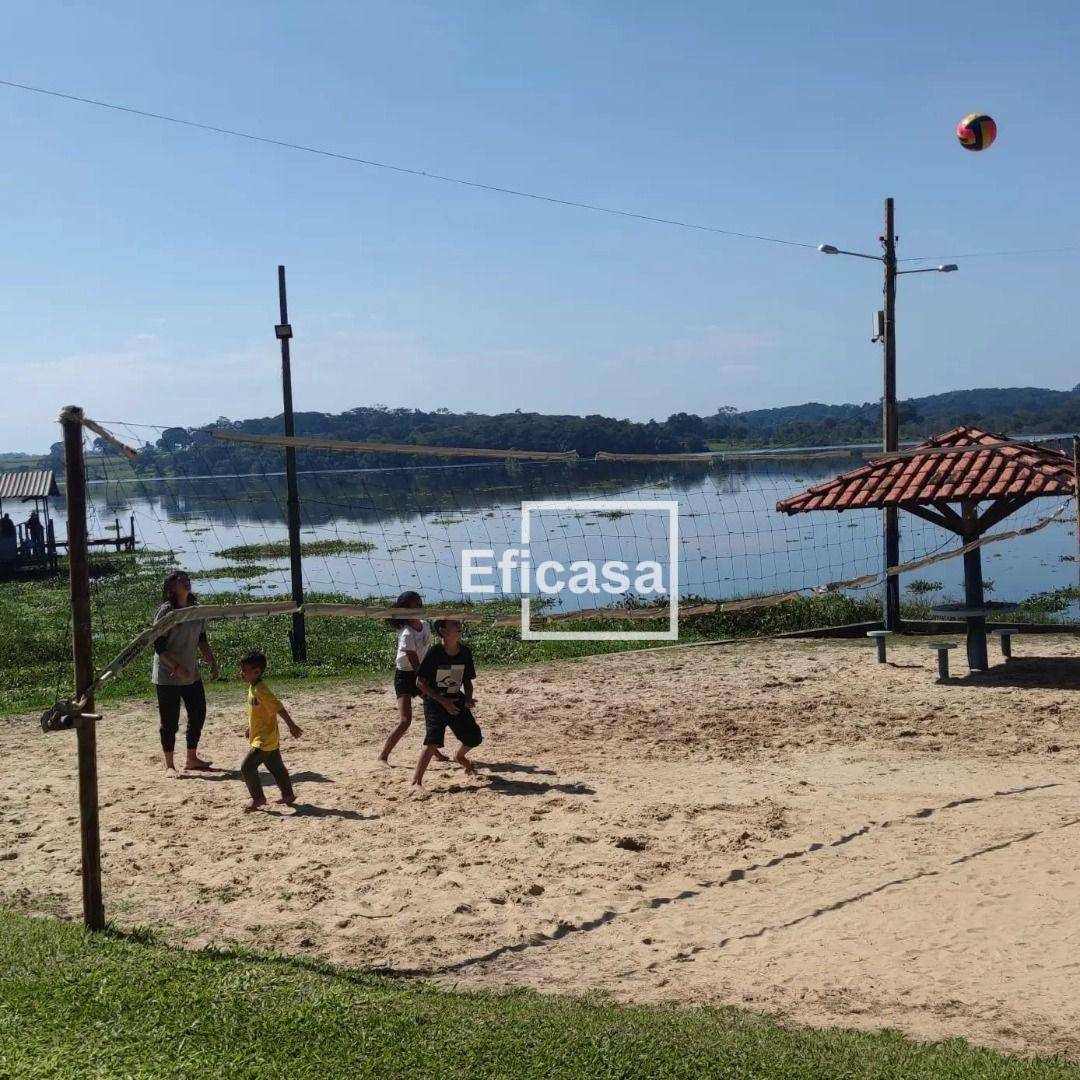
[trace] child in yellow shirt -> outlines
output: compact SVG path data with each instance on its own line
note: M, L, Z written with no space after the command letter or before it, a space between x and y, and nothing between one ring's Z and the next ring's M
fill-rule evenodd
M293 721L285 708L263 679L267 663L265 655L259 652L251 652L242 659L240 667L243 680L248 684L248 734L250 749L241 766L241 772L251 796L251 802L244 807L245 813L257 810L267 803L258 774L259 766L264 763L277 783L282 796L278 803L291 806L296 801L289 774L281 755L277 717L281 717L285 722L292 737L298 738L303 732Z

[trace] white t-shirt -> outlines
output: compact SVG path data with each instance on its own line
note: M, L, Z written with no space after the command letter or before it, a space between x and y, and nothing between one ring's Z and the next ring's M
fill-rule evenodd
M418 660L422 662L429 648L430 642L430 629L427 622L421 620L421 629L417 631L407 625L401 628L398 639L396 662L396 670L407 671L413 671L407 652L412 651L416 653Z

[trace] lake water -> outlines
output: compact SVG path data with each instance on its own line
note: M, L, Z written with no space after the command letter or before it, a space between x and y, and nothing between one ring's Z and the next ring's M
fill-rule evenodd
M680 594L722 599L807 588L881 569L881 514L875 510L786 516L775 511L776 501L860 464L860 456L843 458L670 464L594 462L444 465L300 473L303 539L359 541L374 545L370 553L307 557L304 561L305 589L360 598L393 596L407 587L420 591L427 602L461 598L461 551L520 546L522 500L610 499L678 503ZM266 561L263 576L234 579L226 575L200 581L199 574L237 565L216 553L235 545L286 541L286 486L281 475L257 475L90 483L91 533L101 537L118 516L125 531L131 514L140 546L170 553L191 572L202 595L245 588L254 596L288 596L289 574L287 560ZM656 509L610 514L564 510L533 514L530 550L534 566L542 560L667 560L667 516ZM993 583L988 599L1013 600L1076 583L1074 516L1070 507L1063 518L1031 536L984 548L984 575ZM902 513L902 557L905 561L958 545L956 537ZM962 560L956 559L912 573L908 578L940 582L944 587L934 598L962 598ZM1004 522L996 531L1029 525L1053 512L1061 501L1041 498ZM561 593L560 607L595 607L609 599Z

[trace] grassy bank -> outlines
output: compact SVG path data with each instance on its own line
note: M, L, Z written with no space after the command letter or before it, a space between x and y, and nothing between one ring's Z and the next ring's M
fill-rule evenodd
M0 668L5 676L0 687L0 713L43 709L71 692L70 607L65 577L21 582L0 583ZM385 677L393 667L395 635L380 622L354 617L308 617L308 662L299 665L292 660L288 639L291 616L221 621L211 624L211 639L227 677L234 680L237 660L245 652L256 647L267 653L276 681L325 677ZM147 626L160 602L160 581L171 565L163 557L109 555L98 556L93 565L93 622L96 664L104 666ZM697 616L680 620L681 643L777 634L879 619L881 606L875 594L831 595L794 599L779 605L733 613ZM599 641L522 642L517 627L496 627L488 623L472 623L466 632L479 666L516 666L533 662L647 647L654 643ZM1024 600L1021 610L1008 616L1010 622L1047 622L1059 616L1077 596L1076 589L1059 589ZM195 590L205 589L205 599L223 603L251 601L251 592L210 592L213 579L259 578L263 570L257 565L239 563L234 570L223 568L195 576ZM149 652L140 657L101 695L104 700L151 695ZM563 628L604 630L666 629L666 621L581 620ZM934 593L913 588L903 610L908 619L932 619L931 605L941 599L936 587ZM512 600L469 607L489 614L517 612ZM332 594L308 594L309 602L346 602L351 598Z
M114 1078L287 1078L294 1080L405 1076L453 1078L678 1078L725 1077L770 1080L834 1080L838 1078L1057 1080L1080 1077L1080 1069L1057 1061L1021 1061L973 1048L959 1040L922 1046L896 1033L792 1030L732 1009L616 1006L602 999L564 999L529 993L455 992L272 957L172 950L130 938L86 935L79 927L0 913L0 1077L24 1080L110 1080Z
M5 673L0 690L0 712L41 710L71 693L70 604L64 579L0 584L0 669ZM359 618L325 617L308 619L308 663L296 665L291 658L288 640L291 616L242 620L222 620L211 625L210 637L226 675L234 679L238 658L253 647L266 651L276 681L311 677L387 676L392 669L396 638L382 623ZM148 625L160 601L160 582L168 564L152 557L110 557L100 562L93 583L93 622L96 662L103 667ZM878 602L836 595L796 600L778 606L724 615L708 615L683 620L679 633L683 642L776 633L877 618ZM516 665L548 659L630 649L651 643L570 641L523 642L517 628L470 624L467 635L479 666ZM105 689L102 699L151 695L149 653L132 662L122 677ZM574 629L664 629L662 624L594 620L574 623ZM212 594L215 602L251 600L250 593ZM344 601L345 596L309 595L309 601ZM489 610L517 610L505 602Z

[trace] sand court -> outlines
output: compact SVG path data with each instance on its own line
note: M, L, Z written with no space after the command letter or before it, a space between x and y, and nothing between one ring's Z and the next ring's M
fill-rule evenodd
M1080 672L1076 638L1031 636L1015 641L1017 659L982 676L939 686L925 639L892 639L884 667L865 641L789 640L623 654L507 671L479 671L477 717L485 733L478 777L433 763L425 801L408 799L407 782L424 730L417 720L385 770L374 759L395 718L390 685L280 687L281 696L306 734L282 745L300 798L297 808L244 816L245 789L235 769L244 753L242 697L213 697L202 749L225 771L167 779L159 762L156 708L148 701L105 706L99 738L106 915L122 927L144 926L185 947L238 944L465 986L528 986L557 993L606 992L621 1000L729 1003L816 1025L895 1026L923 1039L956 1035L1013 1052L1080 1054L1080 728L1074 703ZM28 718L0 721L0 744L9 780L0 798L0 904L23 911L77 918L80 900L74 739L66 732L45 737Z

